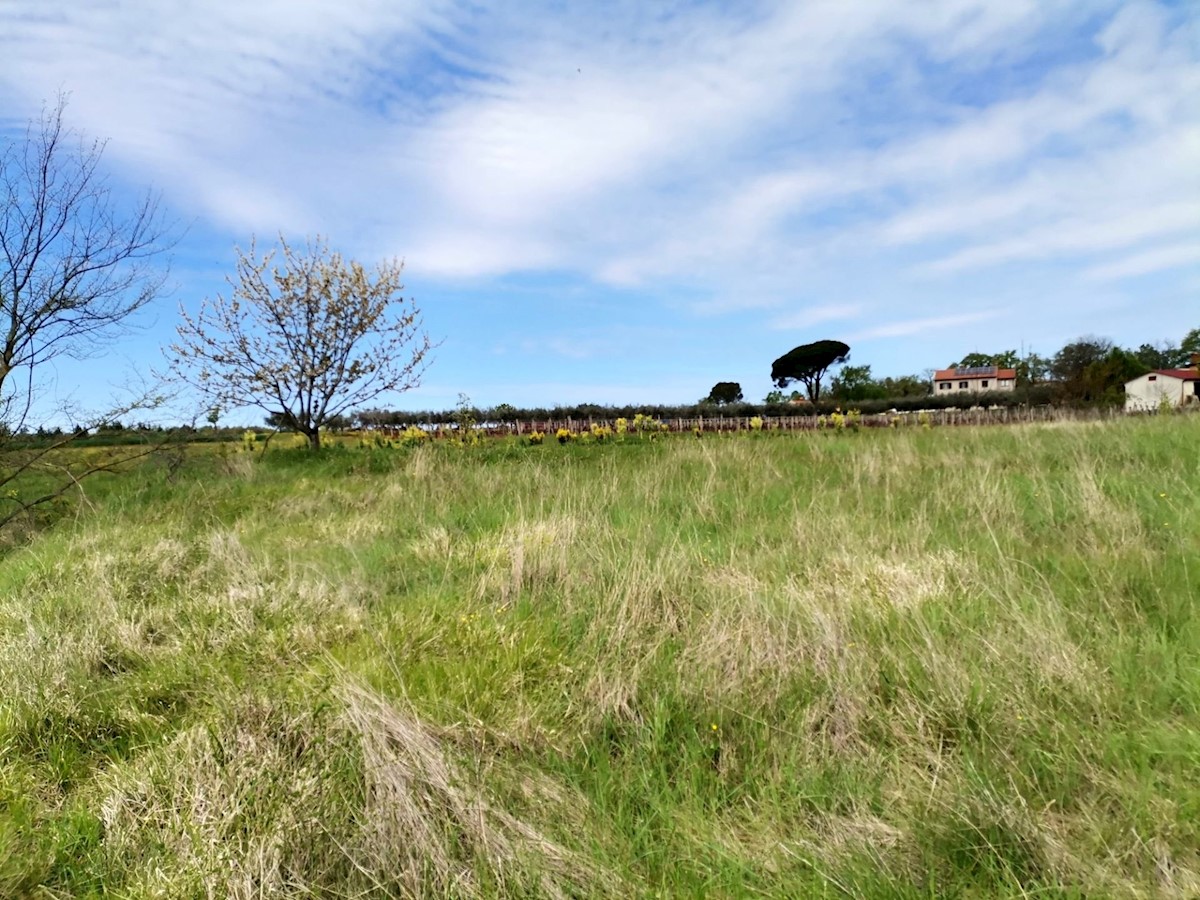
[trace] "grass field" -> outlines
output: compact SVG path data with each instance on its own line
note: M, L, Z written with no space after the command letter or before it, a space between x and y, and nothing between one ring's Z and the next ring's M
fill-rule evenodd
M178 471L151 464L95 487L92 504L0 558L0 897L537 897L1198 897L1200 885L1200 416L1089 424L667 439L595 446L442 445L405 450L202 454Z

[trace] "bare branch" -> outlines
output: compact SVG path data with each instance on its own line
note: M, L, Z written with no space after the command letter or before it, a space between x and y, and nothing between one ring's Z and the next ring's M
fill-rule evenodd
M23 428L32 403L34 368L58 355L86 356L104 345L96 339L118 333L133 313L160 295L166 276L165 268L151 268L151 261L168 247L156 197L150 194L126 211L113 196L99 168L104 144L81 139L64 125L65 97L60 96L55 107L44 109L41 119L30 124L22 140L0 144L0 424L15 432ZM26 369L26 378L12 377L20 369Z
M44 435L6 435L0 442L0 530L18 518L73 491L82 492L81 482L95 474L112 471L186 441L185 435L168 431L156 436L147 435L144 444L109 449L107 458L99 460L77 452L76 443L104 424L133 414L157 410L167 399L148 389L76 428ZM32 496L25 494L31 487Z

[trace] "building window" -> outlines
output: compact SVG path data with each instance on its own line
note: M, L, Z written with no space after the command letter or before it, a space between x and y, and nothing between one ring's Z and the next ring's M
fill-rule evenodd
M966 381L959 381L959 390L965 390L969 388L969 383Z
M1149 375L1147 380L1152 382L1157 380L1157 376L1155 375Z
M982 389L987 389L989 386L989 381L985 379L986 380L982 380L981 385Z
M951 382L939 382L939 390L945 390L951 387Z
M1012 383L1012 379L999 379L999 387L1010 387Z

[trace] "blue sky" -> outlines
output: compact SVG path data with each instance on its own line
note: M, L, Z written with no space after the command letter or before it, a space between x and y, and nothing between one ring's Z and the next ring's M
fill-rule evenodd
M442 345L422 387L386 404L401 408L448 408L462 391L479 405L693 401L722 380L740 381L751 399L768 392L770 361L800 342L832 337L852 344L852 361L893 376L941 366L968 352L1026 347L1045 353L1089 332L1129 344L1178 338L1200 324L1200 18L1188 4L990 0L795 0L789 3L507 3L489 10L472 3L389 0L191 0L9 0L0 6L0 128L18 129L61 89L70 93L67 120L86 135L108 139L106 169L121 190L156 189L186 232L174 252L171 295L142 316L140 329L83 363L60 362L46 373L46 395L97 406L134 372L162 365L158 348L171 340L180 302L191 310L233 270L234 245L319 232L349 256L404 258L407 286Z

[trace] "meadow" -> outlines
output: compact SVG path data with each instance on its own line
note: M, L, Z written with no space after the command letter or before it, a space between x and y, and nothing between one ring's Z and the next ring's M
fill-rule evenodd
M586 445L516 443L250 452L234 445L91 480L87 502L4 550L0 570L0 897L239 898L280 897L1198 897L1200 886L1200 415L1086 423L660 438Z

